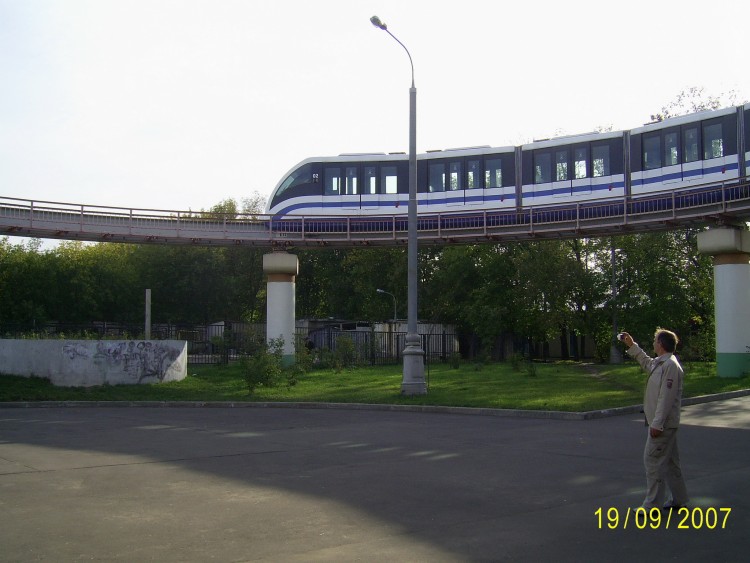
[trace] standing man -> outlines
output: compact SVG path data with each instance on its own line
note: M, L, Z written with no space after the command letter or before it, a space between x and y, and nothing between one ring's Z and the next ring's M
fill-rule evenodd
M657 329L654 336L654 350L657 357L652 359L639 346L626 331L618 337L628 346L627 353L636 360L649 375L644 397L644 409L649 430L644 452L644 462L646 473L647 487L646 496L641 506L647 510L656 507L662 507L666 509L679 508L686 505L688 498L685 483L681 471L677 441L683 384L683 369L674 353L678 340L675 333L662 329ZM665 504L665 483L671 492Z

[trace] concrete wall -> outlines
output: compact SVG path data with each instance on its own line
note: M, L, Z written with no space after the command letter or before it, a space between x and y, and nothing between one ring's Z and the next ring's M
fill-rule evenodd
M56 386L84 386L150 383L183 380L187 374L187 345L186 341L166 340L127 341L122 340L30 340L0 339L0 374L47 378Z

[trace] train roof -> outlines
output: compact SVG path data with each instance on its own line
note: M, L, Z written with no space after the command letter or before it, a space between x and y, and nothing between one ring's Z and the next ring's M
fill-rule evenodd
M568 135L547 139L537 140L533 142L522 145L522 150L538 149L562 145L568 145L580 143L585 143L599 141L622 137L624 132L620 130L608 132L594 132L572 135Z
M632 134L636 134L659 129L668 128L703 120L719 117L736 113L737 108L733 106L716 110L707 110L680 116L671 117L664 120L645 124L640 127L634 128L630 130ZM744 107L750 107L750 103Z

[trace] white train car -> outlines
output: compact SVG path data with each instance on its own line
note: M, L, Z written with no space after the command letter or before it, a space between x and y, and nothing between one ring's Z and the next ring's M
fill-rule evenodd
M658 191L671 190L696 185L735 179L739 176L738 141L738 117L743 118L735 107L721 110L702 112L668 119L631 130L630 135L631 170L631 195L636 196Z
M524 206L532 206L585 201L625 195L624 151L623 146L624 132L595 133L558 138L536 142L522 146L522 201Z

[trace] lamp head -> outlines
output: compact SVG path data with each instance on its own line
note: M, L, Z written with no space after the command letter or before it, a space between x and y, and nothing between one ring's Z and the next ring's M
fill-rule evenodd
M376 289L377 294L378 293L382 293L380 294L384 293L384 290L380 289Z
M379 28L383 30L387 30L387 25L380 20L378 16L373 16L369 19L374 26Z

